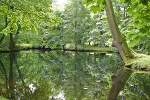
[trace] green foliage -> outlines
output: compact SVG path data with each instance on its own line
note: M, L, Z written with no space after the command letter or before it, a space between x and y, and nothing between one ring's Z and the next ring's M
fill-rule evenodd
M137 46L139 42L142 43L144 42L146 36L150 34L149 25L149 14L148 12L150 11L149 7L150 1L148 0L117 0L119 1L113 0L113 6L117 21L119 27L122 33L125 34L125 35L130 47L132 47ZM99 3L99 2L103 2L103 0L93 0L87 1L89 0L84 0L83 3L92 8L91 11L95 13L101 9L97 8L103 6L103 3ZM101 5L102 6L97 6L97 5ZM95 7L96 6L98 7Z
M125 88L122 95L130 100L136 100L140 99L142 100L146 99L150 99L150 95L148 94L150 94L149 89L150 87L148 83L149 83L150 76L149 74L141 73L137 73L139 74L135 74L131 77L129 79L127 82L127 85L126 83Z
M135 37L131 40L130 41L128 44L130 47L134 47L137 43L138 44L141 38L138 36L136 37Z
M86 43L89 36L88 36L93 24L91 19L90 16L90 12L88 8L82 5L82 4L81 0L74 0L76 1L71 1L71 3L66 5L65 9L64 10L61 15L62 19L62 22L60 26L60 36L59 34L61 41L60 43L64 45L64 44L68 43L79 44L84 44ZM73 5L75 6L72 6Z
M144 39L140 41L137 45L133 46L135 47L133 48L138 50L138 52L147 53L145 54L150 54L150 46L149 41L150 43L150 39L149 35L146 35L143 37Z
M2 44L9 44L6 42L9 42L8 39L4 39L7 37L6 35L13 32L14 44L19 45L21 44L19 43L26 44L29 42L31 43L29 44L35 45L35 44L41 46L42 35L41 34L41 38L39 34L33 35L31 34L37 33L44 28L45 28L45 25L51 27L57 25L57 23L59 19L60 18L56 17L52 9L52 1L50 0L17 0L13 1L9 0L10 1L2 0L1 0L0 5L0 15L2 19L1 22L2 27L0 27L0 31L1 37L1 39L4 34L5 36L1 43L2 50L8 50L10 49L6 49L4 45ZM23 33L28 33L25 35L21 34ZM6 47L9 48L9 46ZM38 43L39 42L41 43Z
M81 0L78 0L74 1L70 1L70 3L66 4L65 7L64 11L60 12L58 10L59 15L62 19L61 23L56 27L54 27L52 33L48 34L46 38L49 40L46 40L49 46L52 45L50 46L54 45L55 48L57 46L55 45L63 46L67 44L68 43L72 44L76 44L89 45L89 44L96 45L103 47L105 46L105 42L107 41L110 36L110 35L107 30L108 30L108 27L106 15L104 12L99 13L97 12L96 14L90 13L89 7L87 7L83 6ZM50 38L49 39L47 38L53 36L53 43ZM89 0L88 2L90 2ZM75 6L72 6L73 5Z
M41 23L42 22L44 21L49 23L52 24L56 23L56 19L54 15L52 13L52 9L51 11L50 4L52 4L47 1L46 2L49 3L49 4L45 5L45 1L41 2L38 2L38 4L36 4L37 2L36 3L29 0L25 0L7 1L9 2L2 0L1 3L1 12L3 16L7 16L8 20L8 24L6 28L2 30L2 33L7 34L11 32L11 30L15 31L19 28L18 27L17 23L18 24L20 25L24 33L27 31L25 30L30 30L34 32L35 33L37 33L37 28L39 28Z
M127 13L129 14L130 19L132 22L134 27L131 30L130 28L130 32L126 34L128 35L125 36L130 37L130 39L128 38L130 40L129 45L132 47L136 45L141 41L143 41L145 36L147 36L150 32L149 27L148 29L149 25L149 13L148 13L150 10L148 6L150 4L149 1L150 0L136 0L138 1L132 0L133 1L128 1L123 3L128 3Z
M101 11L102 8L103 10L104 6L105 8L106 2L105 0L85 0L81 3L84 5L84 3L87 7L88 6L90 5L90 10L91 12L96 13ZM96 6L95 4L96 2ZM93 4L91 5L89 4Z
M91 13L93 10L93 13L96 13L97 11L100 12L101 11L100 7L96 6L91 6L90 9Z

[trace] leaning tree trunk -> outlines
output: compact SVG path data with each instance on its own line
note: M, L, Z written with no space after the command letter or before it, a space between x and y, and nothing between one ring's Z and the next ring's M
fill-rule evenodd
M107 18L109 26L113 39L114 46L117 48L120 54L123 59L125 64L123 68L122 67L122 71L125 67L128 67L133 69L135 68L137 70L146 72L148 71L149 73L150 69L150 63L149 61L150 57L149 55L141 54L136 53L131 50L128 46L124 36L120 33L118 26L116 22L115 15L113 9L112 3L111 0L106 0L107 3L105 7L106 13L107 14ZM118 75L113 78L113 84L109 94L107 100L116 100L117 96L119 92L124 86L125 83L133 72L131 71L126 73L120 74ZM119 77L120 76L122 77Z
M113 39L114 46L117 48L120 54L124 61L125 62L127 58L133 58L134 56L133 52L132 51L128 46L125 38L120 32L117 24L116 21L114 13L112 4L111 0L106 0L107 2L105 9L106 10L107 18L109 26Z

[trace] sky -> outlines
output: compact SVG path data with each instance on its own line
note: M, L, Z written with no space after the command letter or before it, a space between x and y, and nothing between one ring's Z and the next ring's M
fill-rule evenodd
M57 9L62 10L64 10L64 4L67 3L67 0L55 0L56 2L57 5L58 3Z
M66 3L67 0L56 0L57 2L57 4L62 4Z

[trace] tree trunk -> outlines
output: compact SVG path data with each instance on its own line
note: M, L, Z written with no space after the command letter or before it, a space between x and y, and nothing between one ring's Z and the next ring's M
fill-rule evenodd
M111 0L106 0L107 2L105 9L106 10L107 18L110 30L113 38L113 42L115 46L118 50L121 56L124 61L124 63L127 59L128 58L133 58L134 56L133 52L132 51L128 46L124 36L120 33L118 26L116 22L116 21L114 13L112 4Z
M14 34L10 33L10 51L13 51L14 44L13 43L13 35Z

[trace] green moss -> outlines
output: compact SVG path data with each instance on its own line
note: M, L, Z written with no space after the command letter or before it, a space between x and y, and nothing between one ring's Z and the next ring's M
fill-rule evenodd
M150 55L136 53L135 54L134 58L126 60L125 64L126 66L130 66L133 68L131 69L142 70L149 71L150 69Z

